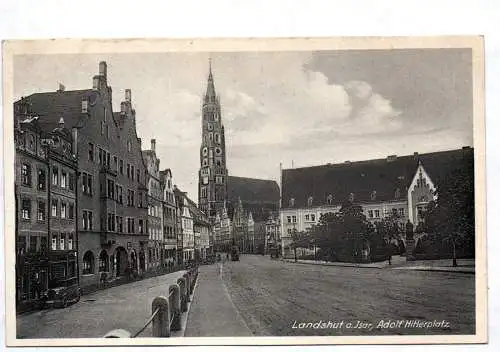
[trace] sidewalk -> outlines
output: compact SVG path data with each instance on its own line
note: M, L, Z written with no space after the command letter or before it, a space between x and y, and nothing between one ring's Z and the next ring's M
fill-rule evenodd
M251 336L252 334L240 315L237 309L232 302L221 276L222 270L221 263L205 266L199 268L198 282L188 316L187 321L187 325L184 336L187 337L198 337Z
M298 260L297 263L302 264L348 267L386 269L409 270L428 271L451 272L475 274L475 259L458 259L458 267L452 267L452 259L430 260L406 261L406 257L396 256L392 256L391 265L386 261L374 263L355 263L333 262L306 260ZM287 262L295 263L294 259L283 259Z

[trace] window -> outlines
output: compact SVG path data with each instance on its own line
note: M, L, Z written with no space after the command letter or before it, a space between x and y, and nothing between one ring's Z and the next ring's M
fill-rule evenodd
M123 217L119 216L121 217L117 217L117 223L118 231L119 233L123 233Z
M45 202L40 202L42 201L38 202L38 206L37 219L39 221L45 221Z
M52 172L52 184L56 186L58 185L58 169L55 167L53 167Z
M399 214L400 216L404 216L405 214L405 209L403 208L399 208Z
M392 208L392 215L396 216L398 213L396 208Z
M117 156L113 156L113 166L115 171L119 170L118 169L118 160Z
M127 232L130 233L134 233L135 231L135 223L134 225L135 219L133 218L127 218Z
M221 140L220 139L220 134L216 133L215 134L215 140L217 144L220 144Z
M61 218L65 219L67 216L67 204L65 203L61 203Z
M333 195L329 194L331 195L328 195L327 199L327 203L328 205L332 205L333 203Z
M39 169L38 172L38 189L43 191L44 189L45 191L45 170Z
M88 195L92 195L92 175L86 173L82 173L82 187L83 193Z
M311 221L313 221L314 223L315 219L315 214L311 214Z
M139 168L137 168L136 172L137 170L137 176L136 179L137 177L137 182L141 183L140 182L140 175L141 173Z
M131 142L129 139L127 142L127 148L128 152L131 152Z
M51 245L51 249L53 250L57 250L57 236L54 232L54 234L52 234Z
M290 223L291 223L291 216L287 216L287 222Z
M41 241L40 248L42 253L45 253L46 252L48 248L47 237L43 236L45 237L41 237Z
M94 161L94 147L93 143L88 143L88 157L89 161Z
M128 163L127 164L127 178L130 178L131 165Z
M117 196L118 198L118 202L121 204L123 204L123 190L122 186L118 186L118 192Z
M71 234L70 234L68 238L68 250L72 250L73 248L73 236L75 235Z
M32 135L30 135L29 138L29 149L34 150L35 148L35 137Z
M306 214L305 216L305 220L308 221L309 221L309 214Z
M108 227L108 231L114 232L116 230L115 223L115 214L111 213L108 213L107 218Z
M52 200L51 205L51 216L53 217L57 217L58 204L57 200Z
M376 200L377 194L378 193L374 190L374 192L373 190L371 194L371 198L372 202L374 200Z
M295 215L293 215L292 218L292 222L295 223L297 222L297 219Z
M105 163L105 152L102 148L98 148L98 161L100 165L104 165Z
M115 199L115 184L113 180L108 179L107 182L107 197L111 199Z
M123 160L120 160L119 163L119 170L120 174L124 175L122 174L124 174L123 169L123 164L124 166Z
M65 171L61 171L61 182L60 186L63 188L66 188L67 186L67 173Z
M373 214L374 216L373 211L374 210L368 210L368 214L369 218L373 218Z
M60 249L63 250L65 249L65 242L66 236L65 234L61 234L60 239Z
M314 197L310 196L307 201L308 206L311 207L313 203L313 198Z
M143 220L141 219L139 219L138 224L138 229L140 234L143 234L144 233Z
M27 199L23 199L22 202L22 211L21 209L22 214L22 218L28 220L31 218L31 200Z
M30 236L29 249L30 252L36 252L37 250L38 237L36 236Z
M22 178L22 184L25 186L31 186L31 165L23 162L21 170Z
M399 188L398 187L395 191L395 196L394 194L395 199L399 199L401 196L401 192Z
M128 190L127 201L127 205L130 206L134 206L134 191L132 190Z
M104 121L101 121L100 125L101 127L101 135L104 135L105 125Z
M83 230L92 230L93 228L93 215L92 211L87 210L83 210L83 215L82 219L83 223Z
M349 196L349 200L350 202L354 202L355 196L354 198L354 193L350 193Z
M292 197L289 201L289 207L294 207L295 203L295 199L293 198Z
M82 263L82 274L84 275L93 274L94 272L94 256L92 252L91 251L87 251L84 255Z
M69 189L72 191L74 191L75 187L75 175L73 173L69 173Z
M374 211L375 215L375 218L379 218L380 216L380 210L376 210Z

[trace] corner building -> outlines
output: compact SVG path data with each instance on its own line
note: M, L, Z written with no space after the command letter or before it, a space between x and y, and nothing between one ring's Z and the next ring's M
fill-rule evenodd
M142 158L140 141L136 132L136 115L132 104L131 91L127 89L119 112L112 112L112 90L107 81L107 62L99 62L99 74L93 77L91 89L68 91L61 89L55 92L39 93L26 97L33 113L39 116L41 125L48 129L56 127L60 117L64 117L65 127L71 130L73 141L73 153L78 160L77 195L78 202L77 213L78 251L80 286L97 285L101 277L106 276L108 280L136 271L144 271L146 263L145 254L148 238L146 226L147 215L147 170Z

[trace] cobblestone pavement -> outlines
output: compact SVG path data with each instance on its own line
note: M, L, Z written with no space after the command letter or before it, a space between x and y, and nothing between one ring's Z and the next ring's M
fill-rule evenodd
M17 338L96 338L101 337L111 330L121 328L133 333L139 330L151 315L151 304L154 297L161 295L168 295L168 285L175 283L178 277L181 277L184 271L155 277L107 289L83 296L81 301L64 309L50 309L17 316ZM144 337L151 336L151 325L139 336Z
M394 335L417 334L473 334L475 330L475 275L469 274L426 271L399 270L307 265L278 261L262 256L241 255L241 262L224 262L222 277L234 305L252 333L258 336L325 335ZM198 285L198 290L205 290L207 285L221 285L220 280L205 280ZM321 328L310 327L317 322L328 324ZM308 328L298 329L305 323L311 323ZM228 336L224 331L219 331L219 336ZM212 296L213 302L218 301L220 297ZM206 315L202 318L211 321L212 317Z

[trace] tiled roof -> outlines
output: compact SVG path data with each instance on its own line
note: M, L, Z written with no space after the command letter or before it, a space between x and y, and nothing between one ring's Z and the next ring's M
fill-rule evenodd
M240 198L242 202L243 208L247 211L251 211L255 221L261 221L261 219L267 219L270 212L278 210L279 206L280 191L277 182L270 180L258 179L242 177L229 176L227 181L228 185L228 213L232 215L234 206L236 207Z
M87 100L93 91L92 89L86 89L84 90L62 91L52 92L36 93L26 97L23 99L29 104L29 111L32 115L39 116L40 127L45 131L51 131L58 127L59 118L64 117L65 127L69 129L78 125L81 121L82 116L81 109L81 104L82 100ZM19 100L14 103L15 110L20 105L22 100Z
M466 147L462 149L404 156L396 156L380 159L335 164L293 169L286 169L282 171L282 208L290 207L289 199L294 198L295 202L294 207L303 207L308 206L308 199L312 196L312 206L327 204L328 195L333 195L333 204L338 204L348 199L353 192L355 202L375 202L396 200L396 189L400 190L400 199L405 199L407 191L420 161L435 185L448 172L453 169L469 163L473 163L473 148ZM371 198L374 190L376 192L375 199Z

